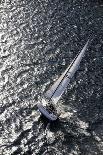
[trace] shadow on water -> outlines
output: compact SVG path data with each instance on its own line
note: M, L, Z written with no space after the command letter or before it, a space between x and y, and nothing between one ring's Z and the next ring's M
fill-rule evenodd
M93 134L93 126L96 127L96 124L92 125L88 127L84 130L82 130L76 123L76 119L73 123L73 120L64 121L60 119L57 120L53 122L48 121L44 116L40 116L39 121L39 123L42 123L43 125L42 127L45 132L49 131L55 134L55 139L53 143L51 144L49 144L47 138L45 137L45 142L43 146L46 148L44 149L42 151L42 147L41 150L41 152L45 150L46 149L48 153L49 152L51 152L48 149L49 146L53 147L54 146L55 148L55 145L57 142L59 146L61 142L62 144L62 147L66 147L66 151L68 151L68 153L71 153L72 150L75 150L75 145L77 145L79 149L79 151L85 155L86 155L86 152L91 152L95 154L95 152L98 152L100 155L101 153L100 149L98 149L98 144L97 146L98 141ZM61 141L61 132L63 136L62 139L62 143ZM102 121L98 122L101 123L101 122ZM46 136L48 135L44 135ZM91 145L91 149L90 147Z
M61 142L63 146L66 146L68 151L68 153L70 153L72 149L73 149L75 144L79 144L81 140L82 137L82 139L85 138L89 137L87 136L83 133L79 133L78 131L79 129L77 125L71 121L67 120L69 121L64 121L58 118L58 120L51 122L46 118L44 116L40 116L39 120L39 124L40 122L43 123L43 126L42 126L45 131L46 131L46 130L51 132L55 134L55 139L51 146L55 146L56 143L60 143L58 142L61 141L60 139L62 139L62 142ZM48 141L46 141L46 146L49 146ZM61 138L61 137L61 132L63 136L63 138Z

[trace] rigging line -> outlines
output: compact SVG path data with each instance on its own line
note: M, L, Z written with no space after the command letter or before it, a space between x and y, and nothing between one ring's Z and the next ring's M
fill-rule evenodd
M52 98L60 85L66 76L66 75L68 72L68 71L72 66L76 59L79 55L81 52L81 50L76 56L70 65L67 71L62 79L53 93L49 100L50 102ZM88 39L88 41L89 41L89 40Z

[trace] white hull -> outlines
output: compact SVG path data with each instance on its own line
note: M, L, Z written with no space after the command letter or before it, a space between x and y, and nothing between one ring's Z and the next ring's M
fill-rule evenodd
M40 112L47 118L51 121L53 121L57 120L57 115L56 117L53 113L49 113L44 106L40 103L38 103L37 106Z

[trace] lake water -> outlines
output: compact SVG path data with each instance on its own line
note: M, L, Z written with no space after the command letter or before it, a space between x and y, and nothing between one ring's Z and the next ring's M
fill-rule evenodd
M54 0L21 0L1 0L0 3L0 154L3 155L103 155L103 2L95 0L94 1L84 0ZM40 97L59 76L82 48L90 36L94 36L94 39L89 47L77 73L76 74L67 90L58 104L58 109L61 110L61 118L55 123L49 124L45 119L40 117L40 114L37 109L36 104Z

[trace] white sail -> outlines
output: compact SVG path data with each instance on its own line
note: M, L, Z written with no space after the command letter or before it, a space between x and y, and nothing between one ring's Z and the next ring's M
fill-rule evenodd
M70 80L73 76L77 70L81 61L83 56L84 56L86 50L89 42L89 39L87 42L80 53L76 56L72 62L67 68L65 71L60 77L51 87L44 95L46 97L50 100L54 101L52 102L56 104L65 90L70 81Z

